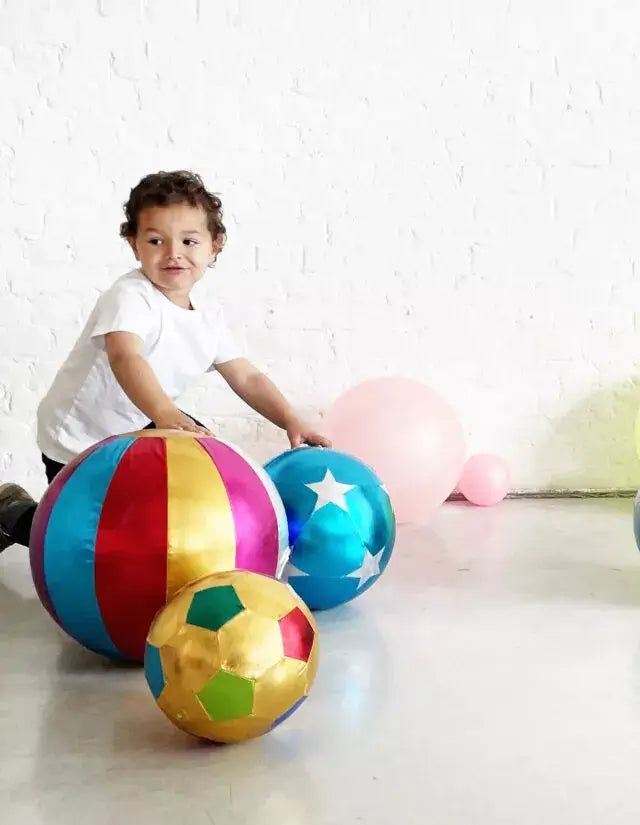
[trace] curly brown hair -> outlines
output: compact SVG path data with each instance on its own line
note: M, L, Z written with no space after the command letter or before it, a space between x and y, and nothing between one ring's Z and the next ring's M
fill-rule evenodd
M202 207L206 212L208 228L214 241L222 236L223 244L226 237L226 229L222 221L222 204L219 198L207 190L201 176L190 171L180 170L169 172L162 171L146 175L131 191L128 201L124 204L125 220L120 227L120 236L124 238L133 238L137 233L140 212L145 208L149 207L183 203Z

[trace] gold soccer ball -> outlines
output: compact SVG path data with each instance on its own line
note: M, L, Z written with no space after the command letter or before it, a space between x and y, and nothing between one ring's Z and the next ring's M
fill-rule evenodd
M177 727L195 736L219 742L237 742L262 735L288 718L306 699L316 673L318 656L318 631L310 611L289 585L264 575L241 570L206 575L185 586L157 615L149 631L145 654L145 672L148 684L159 707Z

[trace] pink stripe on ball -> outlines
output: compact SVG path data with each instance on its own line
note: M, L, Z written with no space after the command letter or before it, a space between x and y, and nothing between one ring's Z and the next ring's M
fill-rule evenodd
M248 569L275 577L278 562L279 536L277 517L268 493L258 474L247 461L231 447L213 438L197 439L201 445L212 458L219 472L226 489L230 502L236 537L236 569Z

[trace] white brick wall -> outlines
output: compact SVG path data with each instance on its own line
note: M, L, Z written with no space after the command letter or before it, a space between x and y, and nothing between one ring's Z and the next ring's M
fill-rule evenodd
M426 3L416 0L326 0L322 3L263 0L2 0L0 9L0 473L41 490L43 483L32 433L36 406L100 290L131 263L118 234L122 200L144 172L181 167L197 169L224 198L230 240L212 280L248 350L305 412L316 417L339 392L363 377L397 372L423 379L446 394L459 409L473 449L497 451L510 460L517 487L627 487L640 480L630 435L636 404L636 281L639 257L640 108L638 104L640 8L631 0L497 0ZM278 432L261 424L216 381L194 390L184 404L264 459L285 444Z

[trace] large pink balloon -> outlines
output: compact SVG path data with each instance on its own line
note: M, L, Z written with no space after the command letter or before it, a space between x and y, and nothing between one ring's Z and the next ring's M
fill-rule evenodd
M385 483L398 521L406 522L419 520L444 501L454 488L460 477L465 455L464 435L456 414L446 400L421 382L400 378L382 378L365 381L344 393L327 412L327 430L335 448L356 456L371 466Z
M505 462L497 456L489 454L476 454L466 462L459 484L460 493L471 503L482 506L491 506L502 500L508 492L510 484L509 470Z

